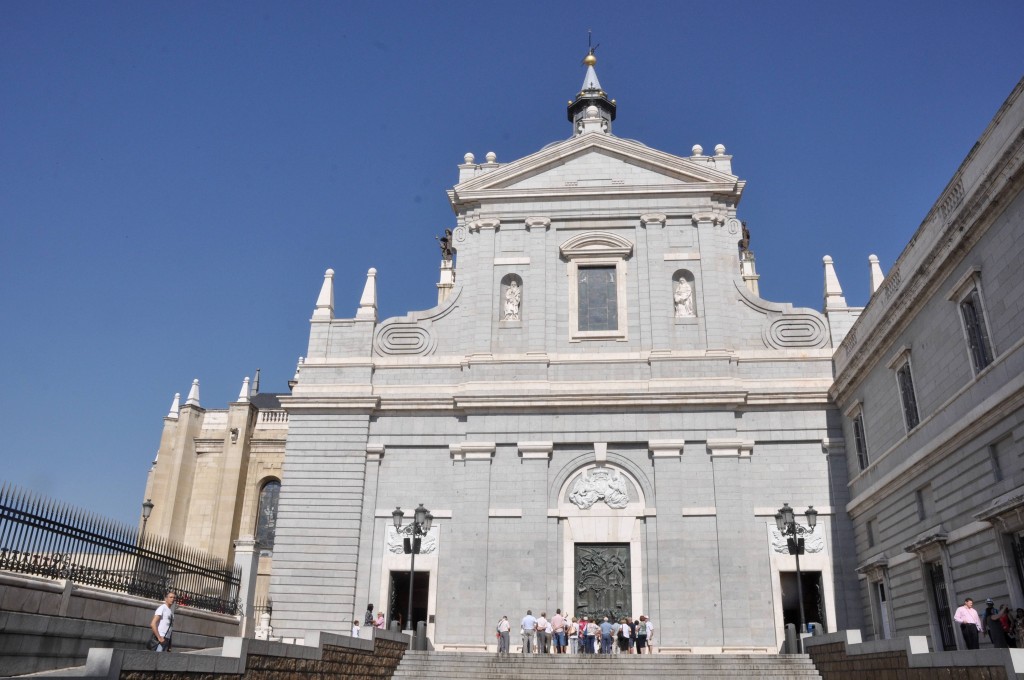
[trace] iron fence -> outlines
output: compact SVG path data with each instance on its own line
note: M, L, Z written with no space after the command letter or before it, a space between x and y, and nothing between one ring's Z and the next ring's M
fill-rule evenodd
M179 604L220 613L237 614L239 610L240 569L206 553L154 535L141 535L138 529L44 497L5 483L0 490L0 570L75 582L153 599L162 599L167 590L175 590Z

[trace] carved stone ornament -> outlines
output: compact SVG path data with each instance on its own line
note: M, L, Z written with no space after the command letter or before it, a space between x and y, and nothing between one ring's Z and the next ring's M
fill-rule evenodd
M395 554L404 554L404 538L410 538L412 523L402 526L402 530L396 530L393 525L388 526L386 532L386 544L388 552ZM432 527L428 534L421 538L421 548L419 554L430 554L437 552L438 536L438 528Z
M673 296L674 302L675 318L687 318L695 316L693 300L693 289L690 283L684 279L679 279L676 283Z
M626 480L618 471L605 468L594 468L583 473L574 483L570 491L569 500L578 507L585 510L591 508L597 501L602 500L610 507L614 509L623 509L629 504L629 498Z
M818 553L823 551L825 547L823 533L798 524L797 527L797 537L805 540L805 553ZM771 546L773 551L782 554L789 554L787 536L782 534L776 526L770 527L771 537Z
M520 307L522 299L522 291L517 281L513 279L507 288L504 296L503 313L503 320L510 321L516 321L520 320Z

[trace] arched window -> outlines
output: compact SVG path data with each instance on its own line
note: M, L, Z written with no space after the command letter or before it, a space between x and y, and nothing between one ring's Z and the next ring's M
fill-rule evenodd
M265 554L272 554L275 539L278 504L281 482L275 479L270 479L260 489L255 534L256 540L262 544L261 551Z

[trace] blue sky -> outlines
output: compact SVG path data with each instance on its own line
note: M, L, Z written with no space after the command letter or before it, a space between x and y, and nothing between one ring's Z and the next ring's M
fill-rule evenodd
M564 108L581 83L588 28L594 31L601 83L619 105L615 133L682 156L694 145L726 144L736 173L749 182L739 213L750 224L763 297L821 309L823 255L832 254L849 303L864 304L868 293L868 255L876 252L887 270L1024 70L1024 3L1016 2L388 2L33 2L5 2L0 9L0 363L5 388L0 393L0 478L126 521L137 520L145 479L172 396L200 378L204 406L219 409L236 396L242 379L262 367L262 391L283 391L306 344L309 320L325 268L335 268L337 316L354 316L367 268L376 266L382 317L433 306L439 254L433 237L454 223L445 195L466 151L510 161L572 134Z

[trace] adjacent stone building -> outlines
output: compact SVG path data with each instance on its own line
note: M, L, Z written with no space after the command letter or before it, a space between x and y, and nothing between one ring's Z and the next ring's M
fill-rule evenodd
M848 507L855 529L860 573L864 580L864 617L876 638L927 634L936 650L963 648L959 628L951 620L953 609L969 595L982 610L986 597L1015 608L1024 606L1024 314L1024 81L1018 84L948 184L887 276L873 275L874 295L835 353L836 381L830 392L843 413L851 497Z
M259 373L251 388L246 377L236 402L221 410L207 410L200 405L199 381L195 379L183 406L177 393L164 422L160 446L147 478L145 497L152 505L151 515L146 524L146 532L166 537L233 563L235 542L240 536L259 540L260 557L256 601L263 603L267 601L288 420L288 413L280 407L279 394L259 393Z

